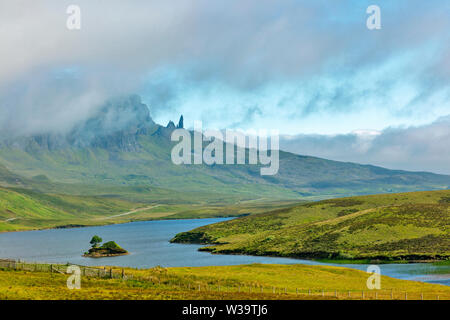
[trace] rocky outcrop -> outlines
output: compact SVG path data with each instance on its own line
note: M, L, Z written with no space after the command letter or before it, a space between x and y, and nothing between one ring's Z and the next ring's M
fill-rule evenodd
M151 135L160 137L171 140L170 139L172 133L175 129L179 128L183 128L183 116L181 116L178 124L176 127L173 121L169 121L169 122L166 127L160 126L158 126L158 129Z
M180 129L184 128L184 120L183 115L181 115L178 123L177 128L182 128Z
M105 242L102 246L98 247L94 247L92 248L82 256L86 257L96 258L105 257L110 257L114 256L127 255L128 251L124 249L117 244L113 241Z
M173 121L169 121L168 126L167 124L166 128L172 130L176 128L176 127Z

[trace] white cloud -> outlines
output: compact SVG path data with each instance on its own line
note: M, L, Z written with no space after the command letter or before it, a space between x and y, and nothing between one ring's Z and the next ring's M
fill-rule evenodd
M348 132L361 126L368 127L368 115L377 112L375 129L398 124L408 118L408 123L424 123L446 113L447 104L439 103L448 99L449 53L449 21L441 2L399 1L381 6L384 25L380 32L370 32L365 27L367 1L339 3L288 0L281 3L268 0L253 0L232 2L223 0L180 0L175 3L161 0L143 1L97 0L50 0L36 1L0 1L0 127L20 132L23 128L49 130L70 126L73 120L86 116L104 99L123 93L145 93L154 111L173 112L168 117L175 119L182 112L189 119L198 120L203 114L214 121L209 125L219 127L245 123L249 116L260 126L296 133L304 129L308 132ZM81 31L69 31L66 27L66 6L76 3L81 9ZM74 68L78 80L64 81L54 76L53 71ZM325 80L330 76L342 86L328 87L326 81L298 88L296 84L313 83L314 79ZM276 97L272 94L264 95L266 87L276 92L285 82L292 91ZM406 52L414 56L413 61L401 68L388 68L399 66L398 58ZM163 79L155 70L176 70L181 77ZM322 121L323 114L340 122ZM221 94L227 90L233 93L228 99ZM298 104L281 102L290 100L290 93ZM382 71L395 70L385 79ZM299 130L299 121L307 115L312 116L302 123ZM254 101L246 101L251 96L260 97ZM427 116L414 110L427 110ZM442 97L434 98L437 91Z
M280 146L282 150L293 152L298 154L315 156L335 160L377 165L393 169L398 169L418 171L428 171L446 174L450 174L450 115L441 118L428 125L413 127L399 127L386 129L381 132L356 132L344 135L327 136L323 135L307 135L287 136L280 138Z

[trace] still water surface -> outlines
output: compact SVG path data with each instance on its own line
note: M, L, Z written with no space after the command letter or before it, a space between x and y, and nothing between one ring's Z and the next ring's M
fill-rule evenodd
M228 219L193 219L189 220L169 220L138 222L106 226L68 229L56 229L35 231L4 233L0 233L0 258L8 258L19 259L32 262L72 263L86 265L105 265L124 266L140 268L148 268L160 265L164 267L195 266L215 266L260 263L327 265L335 265L328 263L322 263L314 261L284 258L247 256L243 255L215 255L205 252L199 252L200 245L174 244L168 242L175 234L208 224L223 221ZM438 266L431 264L386 264L380 266L382 274L402 279L423 281L450 285L449 266ZM93 259L80 256L90 248L89 241L93 235L99 235L105 241L113 240L130 252L131 254L124 256ZM367 265L340 264L343 266L363 270L367 270Z

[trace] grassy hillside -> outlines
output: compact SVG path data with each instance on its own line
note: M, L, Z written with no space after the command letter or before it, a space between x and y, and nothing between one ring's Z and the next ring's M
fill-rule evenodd
M367 290L366 282L369 274L357 270L335 267L296 265L254 265L189 268L157 268L141 270L124 269L125 280L81 276L81 290L70 290L66 288L67 275L45 271L15 271L8 269L0 269L0 299L128 299L132 300L155 299L275 299L363 299L405 299L406 292L408 299L450 299L450 288L446 286L394 279L385 276L381 276L381 290ZM122 269L116 268L112 272L121 278ZM40 266L38 270L49 270L48 266ZM64 265L57 268L65 271Z
M137 95L121 97L108 101L89 118L82 120L64 134L48 133L31 136L5 136L0 139L0 185L8 187L26 187L46 193L61 193L78 195L118 197L127 201L154 202L169 204L220 201L227 203L264 198L271 200L325 199L340 196L425 190L448 189L450 185L450 176L421 172L412 172L393 170L367 165L334 161L307 156L302 156L280 151L279 156L279 172L273 176L260 176L260 165L175 165L171 160L171 151L176 143L171 141L171 134L176 127L172 122L166 127L158 125L151 119L147 106L143 104Z
M134 135L137 150L127 150L114 145L114 139L109 146L62 147L51 150L32 141L22 148L0 144L0 163L15 173L30 179L34 177L47 177L52 181L60 183L120 187L125 186L139 188L151 186L155 188L172 190L176 192L240 196L255 199L262 197L277 199L321 198L352 195L425 190L446 189L450 186L450 176L421 172L410 172L386 169L374 166L332 161L313 157L296 155L280 151L280 169L276 176L260 176L260 166L252 165L174 165L171 160L171 151L174 144L170 142L170 132L166 135L154 135L148 133Z
M180 243L187 242L214 244L203 249L216 253L236 253L256 255L271 255L303 258L336 259L425 260L444 260L450 258L450 190L439 191L363 196L319 201L253 216L249 216L203 227L179 234L171 241Z
M266 211L270 208L281 208L291 206L293 202L287 201L270 201L263 199L256 201L250 201L231 198L224 198L220 201L206 195L201 196L197 199L188 194L165 193L157 189L149 188L147 193L142 195L143 201L130 201L124 200L126 193L122 193L118 196L103 194L95 196L59 194L55 193L48 193L22 188L8 188L0 187L0 232L29 230L59 227L82 226L102 225L106 224L159 219L181 219L237 216L260 213Z
M14 231L58 227L69 226L85 226L158 219L180 219L222 217L246 215L264 212L271 208L282 208L292 205L293 201L273 201L267 198L261 198L253 200L247 196L236 196L207 193L187 192L180 192L154 187L93 185L58 183L52 181L43 175L27 178L11 172L5 167L0 165L0 231Z
M41 193L53 194L57 193L62 194L82 196L99 196L109 198L117 198L129 201L141 203L187 204L195 204L216 203L227 204L245 201L254 200L254 197L245 194L227 195L209 192L198 192L187 190L177 191L158 187L151 185L133 185L95 184L55 182L43 174L27 177L14 173L4 166L0 164L0 187L29 190ZM268 198L263 198L263 200L268 200Z
M139 204L118 199L108 199L100 197L87 197L52 194L44 194L22 189L23 190L14 189L0 188L0 231L15 231L54 227L68 225L73 225L96 224L97 219L105 216L123 213L139 206Z

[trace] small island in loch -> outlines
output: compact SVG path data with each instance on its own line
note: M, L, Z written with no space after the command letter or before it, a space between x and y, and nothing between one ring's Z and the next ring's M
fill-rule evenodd
M98 245L104 240L96 235L91 239L90 243L92 246L89 251L84 253L83 257L97 258L104 257L110 257L123 255L127 255L128 251L119 246L116 242L112 241L106 242L100 246Z

